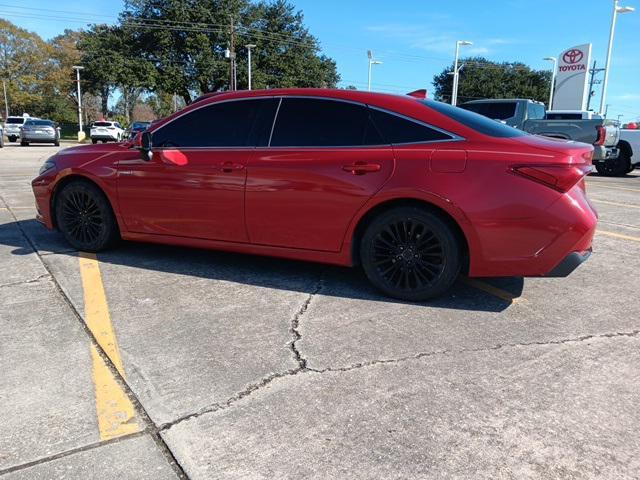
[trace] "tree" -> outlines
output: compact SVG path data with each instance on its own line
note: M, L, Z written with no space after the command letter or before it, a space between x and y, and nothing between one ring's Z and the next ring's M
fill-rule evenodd
M458 101L460 102L482 98L527 98L543 102L548 101L551 76L549 71L537 71L520 62L505 62L499 63L490 61L482 57L473 57L460 60L463 66L459 76ZM433 81L436 99L443 101L450 101L453 82L453 64L435 76Z
M0 78L6 82L8 99L10 104L10 113L20 115L24 112L39 113L39 104L50 67L50 47L37 34L18 27L3 19L0 19Z
M48 117L54 118L60 122L77 122L77 106L78 102L75 73L73 69L73 65L79 65L80 55L77 45L82 35L82 31L65 30L63 34L55 37L48 42L50 54L50 65L43 91L43 97L41 101L41 111L46 111Z

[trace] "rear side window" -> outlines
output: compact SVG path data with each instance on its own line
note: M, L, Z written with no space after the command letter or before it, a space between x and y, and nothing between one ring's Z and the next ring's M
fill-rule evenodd
M261 110L276 103L271 99L251 99L216 103L199 108L185 114L153 132L153 147L242 147L254 144L251 133Z
M438 130L429 127L415 121L373 108L371 108L371 117L375 125L382 135L386 143L396 144L429 142L451 140L452 136Z
M366 106L337 100L310 98L283 98L279 109L270 144L273 147L338 147L372 145L379 145L383 143L377 131L371 125L369 119L369 111Z
M546 112L544 105L536 103L528 103L528 110L527 119L544 119Z
M461 108L455 107L444 103L431 100L422 100L421 102L427 107L452 119L457 122L482 134L494 137L499 137L503 138L524 136L529 134L506 125L500 122Z
M471 111L492 119L505 120L514 117L516 112L516 102L496 102L494 103L469 103L461 105L460 107L466 110Z

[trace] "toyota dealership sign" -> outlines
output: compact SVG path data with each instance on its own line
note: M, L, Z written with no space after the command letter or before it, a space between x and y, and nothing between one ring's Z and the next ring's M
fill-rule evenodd
M552 110L585 110L588 96L588 78L589 66L591 59L591 43L578 46L572 47L564 51L560 54L558 63L553 104Z

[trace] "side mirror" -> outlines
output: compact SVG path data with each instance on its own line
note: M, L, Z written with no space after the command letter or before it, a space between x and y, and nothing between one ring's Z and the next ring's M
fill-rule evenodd
M150 161L152 158L152 140L151 133L147 131L143 131L141 135L140 145L139 150L140 150L141 158L145 161Z

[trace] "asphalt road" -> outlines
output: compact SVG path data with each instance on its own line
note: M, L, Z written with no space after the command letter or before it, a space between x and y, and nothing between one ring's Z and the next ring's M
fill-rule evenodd
M47 146L20 147L10 144L0 151L0 474L3 479L124 479L423 478L597 478L630 479L640 477L640 280L640 171L620 179L588 177L588 191L602 216L591 259L566 279L462 279L447 296L428 304L401 303L384 298L370 288L359 271L290 261L133 243L96 256L79 253L35 222L30 182L42 162L58 149Z

